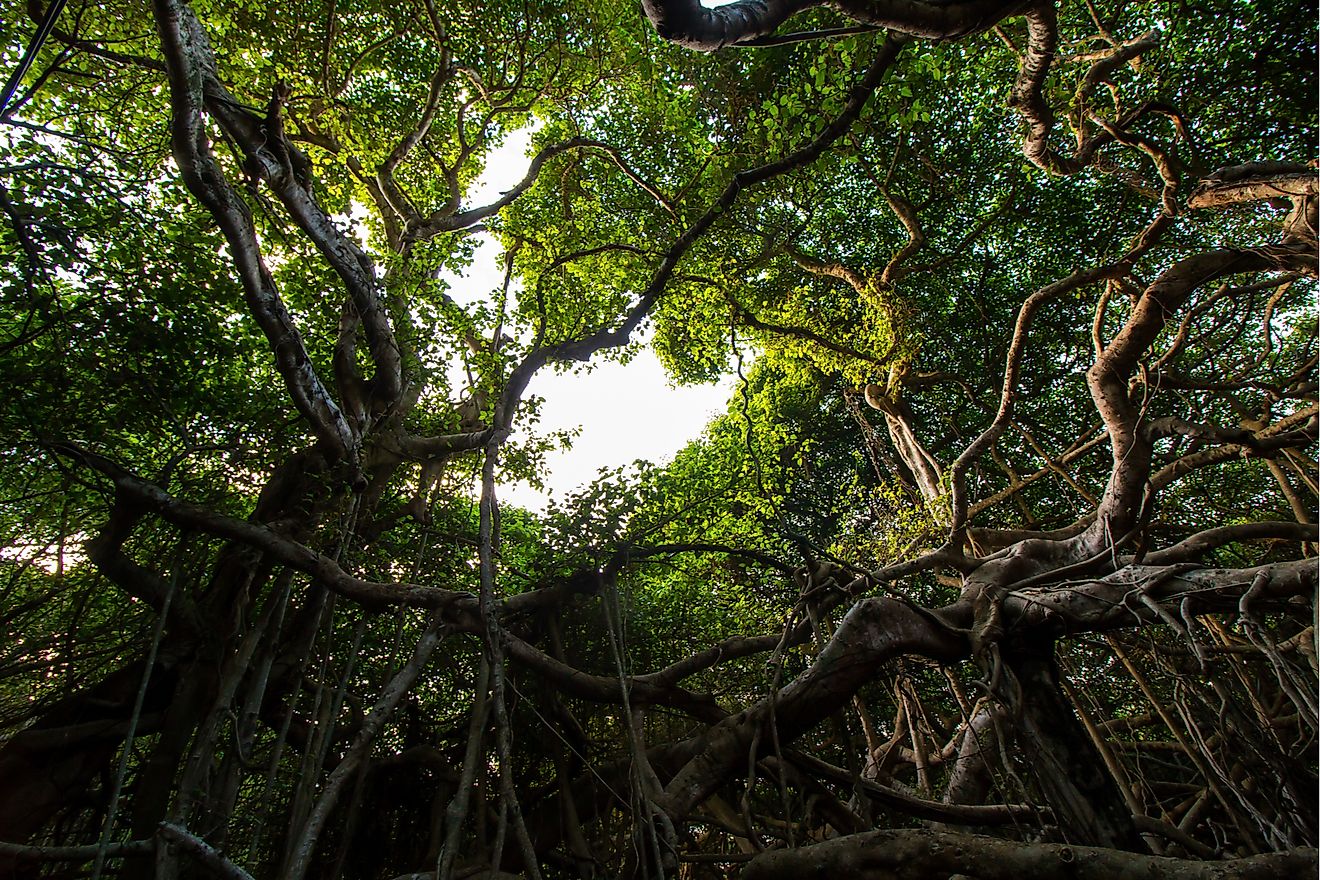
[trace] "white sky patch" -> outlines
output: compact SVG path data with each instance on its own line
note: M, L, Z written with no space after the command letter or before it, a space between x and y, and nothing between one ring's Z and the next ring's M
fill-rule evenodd
M539 430L548 431L583 427L571 449L547 455L547 493L543 494L524 484L501 488L501 500L532 510L542 511L549 497L563 494L592 481L601 468L617 467L642 458L659 464L668 461L680 448L699 436L709 421L724 410L736 380L730 376L714 385L672 387L658 359L648 349L626 365L606 364L587 375L557 374L545 369L532 380L528 391L545 398Z
M82 564L86 561L84 545L91 538L90 534L78 532L65 539L62 545L57 542L42 544L26 540L20 537L11 537L7 545L0 548L0 561L16 564L18 567L35 566L48 574L55 575Z
M528 154L535 128L529 127L509 133L501 145L488 154L486 165L482 173L469 189L466 200L467 206L476 207L493 202L525 176L532 160Z
M545 398L537 431L542 434L565 430L582 429L571 449L547 455L547 492L541 493L524 484L501 486L500 501L540 512L551 497L561 496L594 480L600 469L617 467L641 459L662 463L699 435L712 418L724 411L737 379L730 376L713 385L672 387L656 355L645 349L625 365L601 362L590 374L557 374L549 365L532 379L527 393ZM465 204L476 207L496 200L527 173L532 130L526 129L510 134L502 145L490 153L484 172L471 188ZM460 277L448 276L454 299L464 306L496 293L504 283L500 247L491 237L483 233L472 264Z

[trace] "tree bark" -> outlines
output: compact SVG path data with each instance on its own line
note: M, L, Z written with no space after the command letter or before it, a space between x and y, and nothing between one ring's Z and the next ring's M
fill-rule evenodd
M962 875L977 880L1131 880L1158 876L1170 880L1295 880L1316 875L1317 850L1304 849L1219 862L1199 862L1080 846L1023 843L965 834L919 830L878 831L842 837L804 848L766 852L750 862L741 875L741 880L916 880Z
M1052 641L1002 653L1005 679L1003 690L1007 707L1017 726L1020 741L1026 748L1031 767L1062 834L1071 843L1145 853L1146 847L1137 832L1125 800L1061 689Z

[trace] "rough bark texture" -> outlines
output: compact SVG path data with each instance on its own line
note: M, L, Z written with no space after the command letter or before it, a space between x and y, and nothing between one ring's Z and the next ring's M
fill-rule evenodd
M233 82L246 68L211 43L233 21L179 0L154 0L155 35L90 39L30 9L63 49L23 101L94 130L110 112L69 85L47 104L39 86L98 64L135 76L169 146L144 173L113 142L97 159L150 178L163 205L197 209L235 295L208 338L228 344L230 319L247 321L277 393L233 393L254 425L284 423L278 445L201 414L152 449L99 442L96 418L52 438L38 425L4 448L42 450L42 488L3 483L59 534L58 571L4 554L0 620L24 640L0 658L0 877L49 877L48 865L131 878L477 877L705 877L744 861L743 878L1289 878L1315 874L1317 834L1317 401L1314 309L1318 188L1314 163L1262 159L1201 175L1180 109L1129 99L1128 78L1162 48L1150 11L1000 0L745 0L711 9L693 0L642 0L658 37L697 51L770 46L827 112L788 121L771 95L774 65L710 64L724 108L658 67L629 80L649 48L618 29L590 40L527 21L479 59L458 57L486 36L449 5L305 12L324 69L300 85ZM761 344L768 355L740 389L736 454L594 496L542 520L500 510L500 468L530 468L528 388L544 368L628 352L647 327L691 343L724 319L731 350ZM56 361L102 345L74 379L101 382L106 341L80 317L95 295L64 296L86 255L37 273L72 233L16 201L21 175L52 169L18 160L0 169L1 244L28 262L13 278L35 298L0 347L26 370L24 325L53 320ZM926 101L972 61L910 44L990 31L1007 47L992 104L964 102L980 131L997 130L1007 94L1011 162L998 169L924 124L912 85ZM541 115L571 136L537 149L523 178L485 205L465 204L463 190L512 121ZM508 247L503 297L467 309L437 280L488 221ZM582 134L635 95L673 87L665 107L629 107L617 124L643 142L696 106L679 171L637 164L653 143L614 144ZM1073 249L1076 218L1039 215L1056 203L1091 212L1068 188L1114 200L1113 230L1089 229ZM137 278L126 309L168 284L122 257L83 286ZM370 199L379 235L363 242L335 212ZM352 109L361 65L397 106ZM690 615L663 637L637 628L658 607ZM840 399L850 405L862 439L829 433ZM994 263L1035 236L1059 253ZM456 365L471 386L458 403L444 399ZM337 209L316 173L338 162ZM66 572L65 546L85 540L86 558ZM571 69L582 95L557 92L560 69ZM192 393L239 384L219 370ZM790 362L815 397L775 374ZM113 622L83 646L85 617ZM1268 35L1261 36L1257 84L1270 68ZM1146 20L1138 36L1113 33L1131 15ZM71 375L52 367L47 384L63 395ZM388 82L381 70L418 72L419 83ZM749 631L744 605L773 611ZM451 349L426 335L457 326ZM793 20L833 23L794 33ZM861 400L886 419L873 429Z
M1056 844L1027 844L957 833L897 830L872 832L840 838L802 849L766 853L757 857L739 876L744 880L823 880L846 877L862 880L924 880L931 877L965 876L979 880L1017 880L1022 877L1082 880L1134 880L1156 876L1177 880L1284 880L1315 874L1318 856L1315 849L1215 862L1193 862L1090 847Z

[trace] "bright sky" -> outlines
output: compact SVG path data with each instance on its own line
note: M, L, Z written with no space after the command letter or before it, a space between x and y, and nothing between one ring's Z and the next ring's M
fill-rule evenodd
M615 467L641 459L661 463L699 435L711 418L723 411L736 381L732 376L715 385L671 387L657 358L646 350L626 365L602 364L589 374L560 374L547 367L534 377L527 392L545 398L539 432L582 428L571 449L550 454L546 495L524 484L501 487L500 501L538 511L543 510L549 497L561 495L592 481L600 468ZM517 132L489 157L487 167L467 198L468 205L482 205L494 200L527 172L530 131ZM487 238L477 250L476 260L454 291L495 291L502 283L499 246Z

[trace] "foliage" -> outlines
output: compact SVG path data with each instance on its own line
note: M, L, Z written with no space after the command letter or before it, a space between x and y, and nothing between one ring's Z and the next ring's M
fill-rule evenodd
M900 852L916 874L967 874L921 823L986 832L948 837L968 859L1022 860L1042 877L1072 876L1066 844L1137 871L1147 850L1174 876L1193 876L1203 858L1258 857L1226 868L1286 877L1315 847L1316 56L1309 10L1293 0L1046 4L738 3L712 10L681 0L612 3L296 2L279 7L162 0L52 6L59 16L0 123L0 369L4 369L0 485L0 874L16 876L454 877L513 870L530 877L795 877L839 854L877 878ZM636 461L534 513L497 503L503 483L553 484L545 452L572 439L543 432L528 382L541 369L607 369L649 344L678 383L739 376L728 410L665 465ZM528 175L483 205L470 195L497 146L528 139ZM0 5L4 64L15 65L47 9L10 0ZM503 284L478 289L479 242L498 248Z

